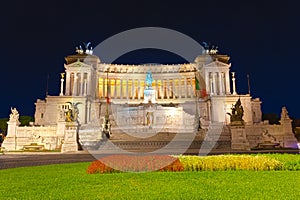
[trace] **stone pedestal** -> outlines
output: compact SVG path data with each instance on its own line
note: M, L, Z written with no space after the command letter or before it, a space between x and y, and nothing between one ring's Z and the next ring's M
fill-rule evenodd
M155 100L156 95L156 91L155 90L151 88L148 88L144 90L144 99L143 103L147 103L151 102L152 103L156 103L156 98Z
M18 125L19 127L20 122L17 120L9 120L11 121L7 122L8 126L7 133L7 137L6 135L5 139L2 144L2 148L4 148L6 150L11 151L18 150L17 145L17 140L16 135Z
M286 148L298 148L298 143L297 139L294 134L292 130L292 121L289 116L287 111L286 107L283 107L282 109L280 123L283 129L283 135L282 139L283 147Z
M78 123L76 122L68 122L67 121L64 135L64 139L61 150L62 154L64 152L74 152L78 151Z
M66 127L66 122L63 120L61 120L57 122L56 137L57 135L57 146L56 148L60 149L62 148L62 144L64 140Z
M234 150L245 150L250 151L250 147L249 142L246 136L245 126L243 125L232 125L230 126L231 132L231 149Z

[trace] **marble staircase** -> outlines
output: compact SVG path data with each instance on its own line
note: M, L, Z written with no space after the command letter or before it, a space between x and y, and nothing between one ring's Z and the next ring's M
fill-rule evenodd
M143 153L147 152L149 153L154 152L174 154L199 154L199 152L202 154L217 153L221 151L230 151L231 139L231 135L228 127L223 125L224 124L211 124L207 130L202 129L194 133L187 133L165 132L159 132L155 134L150 137L140 138L142 137L135 137L121 130L122 129L115 130L111 136L110 141L119 148L125 151L132 152L139 152Z

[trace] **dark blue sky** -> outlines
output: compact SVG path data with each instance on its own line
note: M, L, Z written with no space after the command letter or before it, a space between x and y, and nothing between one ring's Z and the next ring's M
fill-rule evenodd
M258 0L246 1L162 1L156 4L152 1L145 3L138 1L80 1L76 0L68 1L18 1L12 0L1 5L0 12L1 25L0 34L1 38L0 59L1 74L0 107L0 117L7 117L10 112L10 107L17 107L21 115L34 115L34 103L36 99L45 97L47 73L49 76L49 95L59 95L59 73L63 72L64 57L74 52L76 46L90 40L94 46L113 35L129 29L148 26L169 28L184 33L199 42L206 41L218 46L221 53L227 54L231 57L232 71L236 72L238 93L247 93L247 83L246 74L250 73L251 85L251 92L253 97L260 97L263 103L262 108L264 113L280 113L281 107L285 105L292 117L300 118L300 111L299 100L300 67L298 63L299 35L299 24L300 18L297 5L288 0L279 2ZM141 50L122 56L117 62L123 63L169 63L184 62L179 57L169 53L156 50Z

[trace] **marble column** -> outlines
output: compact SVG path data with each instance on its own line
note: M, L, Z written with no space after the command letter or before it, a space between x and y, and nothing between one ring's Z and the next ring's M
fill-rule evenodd
M211 72L210 74L209 81L210 91L210 95L213 95L214 94L213 87L213 80L212 76L213 76Z
M120 91L119 89L120 93L120 99L123 99L123 92L122 94L123 90L122 88L123 84L123 81L121 77L120 80Z
M114 79L114 97L112 97L116 99L117 97L117 81L118 80Z
M102 91L102 97L104 98L108 95L105 95L106 91L106 86L105 88L106 83L106 79L104 78L102 78L102 84L103 82L102 88L103 86Z
M88 80L84 79L84 96L88 95L87 94L87 81Z
M175 79L172 79L172 91L173 99L177 98L176 97L176 93L175 84Z
M141 89L141 98L144 99L145 97L144 96L144 92L146 83L143 79L142 82L144 85ZM156 83L156 82L154 79L153 81ZM157 96L157 91L156 94Z
M194 78L190 77L190 89L189 87L190 92L190 96L191 98L194 97L194 92L193 83L193 79Z
M236 93L236 89L235 76L235 72L232 72L232 79L233 91L233 95L234 95L238 94Z
M132 99L135 99L135 92L134 79L132 79L132 89L131 87L132 91Z
M161 79L161 90L160 95L161 93L161 99L164 99L164 81L165 80Z
M222 81L222 73L220 72L218 73L219 83L219 95L222 95L223 94Z
M205 72L205 83L206 91L209 95L211 91L210 90L210 83L209 76L209 72Z
M78 81L77 73L74 73L74 79L73 92L72 96L77 96L77 86L78 82L77 79Z
M170 93L169 95L170 91L170 86L169 79L166 79L166 91L167 99L171 98L170 97Z
M229 70L227 70L225 74L225 80L226 94L231 94L230 87L229 72Z
M157 80L153 80L154 86L154 88L152 88L156 91L155 94L155 99L158 99L158 95L157 86ZM144 83L144 87L145 85L147 83ZM144 96L144 98L145 98L145 97Z
M89 72L87 75L87 95L91 95L91 75Z
M66 86L65 95L68 96L70 95L70 83L71 85L70 80L70 73L68 70L66 73Z
M216 83L216 74L214 71L212 75L213 77L213 90L215 95L217 95L217 91L216 88L217 84Z
M128 91L129 93L128 88L128 81L130 80L126 79L126 99L129 99Z
M84 82L84 73L80 73L80 80L81 78L80 83L80 96L83 96Z
M188 78L184 77L184 96L186 99L188 94L187 91L187 79Z
M61 79L60 92L60 96L63 96L63 92L64 78L64 73L61 73Z
M182 80L180 76L178 79L178 97L181 98L182 94L181 95L182 91Z
M141 95L140 94L141 89L140 86L140 79L138 79L138 99L140 100Z

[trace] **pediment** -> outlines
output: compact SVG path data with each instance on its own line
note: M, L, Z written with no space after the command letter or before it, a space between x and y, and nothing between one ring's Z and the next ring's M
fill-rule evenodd
M231 63L227 64L219 61L216 61L212 62L203 66L208 67L227 67L227 68L231 66Z
M65 65L65 68L76 67L74 68L85 67L89 67L90 69L91 66L85 63L80 61L81 60L77 60L77 61L72 63L68 65Z

